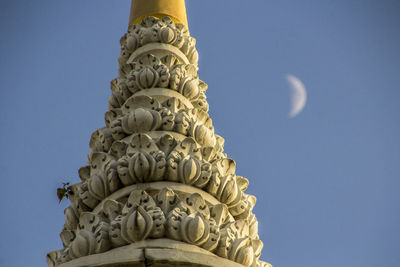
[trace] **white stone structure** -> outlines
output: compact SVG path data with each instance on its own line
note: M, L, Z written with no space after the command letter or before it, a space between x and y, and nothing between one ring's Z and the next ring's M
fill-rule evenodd
M258 223L252 211L256 198L245 193L249 180L235 174L235 162L223 153L223 138L214 133L212 122L209 117L205 93L208 86L197 77L197 66L198 54L195 48L195 41L189 34L186 25L177 23L167 16L152 17L148 15L137 24L130 25L127 34L121 38L121 54L119 58L119 77L111 82L111 95L108 102L109 108L105 115L105 126L92 134L87 165L79 169L80 183L73 185L69 197L72 205L65 210L66 221L60 236L64 245L63 249L51 252L47 256L48 266L271 266L259 260L262 244L258 237Z

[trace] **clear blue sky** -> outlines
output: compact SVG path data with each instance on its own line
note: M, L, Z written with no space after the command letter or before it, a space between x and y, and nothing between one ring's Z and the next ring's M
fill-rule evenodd
M400 263L400 105L400 0L308 0L304 1L272 0L245 1L187 0L190 33L196 38L200 57L200 78L209 84L208 99L216 132L225 138L225 150L237 163L237 173L251 180L248 192L258 197L255 212L259 220L260 236L264 243L262 258L278 267L355 267L374 266L397 267ZM92 132L104 125L103 117L107 107L110 81L117 76L117 58L119 54L119 39L126 31L130 0L69 0L65 1L43 0L0 0L0 120L1 124L0 153L1 184L0 195L0 266L8 267L31 266L45 266L45 256L48 251L62 247L59 236L64 220L63 210L68 202L57 203L56 190L64 181L78 182L77 169L86 163L89 139ZM284 78L287 73L301 78L307 89L308 101L303 112L289 120L289 88Z

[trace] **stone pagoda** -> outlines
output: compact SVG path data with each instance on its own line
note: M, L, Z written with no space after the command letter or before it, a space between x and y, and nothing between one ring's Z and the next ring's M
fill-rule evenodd
M71 186L67 192L72 205L65 209L65 223L60 235L63 245L62 249L47 253L48 266L68 267L85 266L197 266L266 267L271 265L259 259L263 245L258 236L258 224L252 209L256 201L255 197L245 193L248 183L247 179L235 174L235 162L223 152L224 139L215 133L209 114L205 93L208 86L198 78L198 54L195 47L195 39L189 35L184 0L133 0L128 31L121 39L121 53L119 57L119 76L111 82L111 93L105 118L105 127L97 130L91 136L88 163L79 169L80 182Z

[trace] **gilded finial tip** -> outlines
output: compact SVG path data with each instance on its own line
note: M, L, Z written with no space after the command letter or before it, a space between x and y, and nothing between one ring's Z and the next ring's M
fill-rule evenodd
M174 22L183 24L188 27L187 17L186 13L185 0L132 0L131 10L130 15L129 21L129 25L133 24L137 24L141 22L144 18L148 16L153 16L159 18L167 16L171 17Z

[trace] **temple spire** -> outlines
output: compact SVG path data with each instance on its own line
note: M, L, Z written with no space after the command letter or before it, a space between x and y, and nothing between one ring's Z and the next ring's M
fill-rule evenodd
M259 259L263 245L258 235L258 222L252 210L256 201L255 197L245 192L249 182L246 178L236 175L235 162L223 152L224 139L216 133L208 111L209 107L206 98L207 85L198 76L198 54L195 47L196 41L188 32L184 0L133 0L129 30L120 40L121 52L118 58L118 77L111 82L111 92L105 117L105 125L90 136L88 162L78 170L80 181L68 187L67 195L72 204L65 209L65 222L60 235L63 247L47 254L47 261L50 267L140 266L259 267L272 267Z
M129 21L129 25L134 24L140 23L144 18L148 16L153 16L159 18L167 16L171 17L174 22L183 24L188 26L187 19L185 4L185 0L132 0L132 2Z

